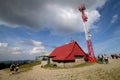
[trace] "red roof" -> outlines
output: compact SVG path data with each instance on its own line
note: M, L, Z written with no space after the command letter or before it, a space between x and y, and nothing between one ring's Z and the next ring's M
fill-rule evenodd
M58 47L54 50L53 51L49 56L54 58L52 59L55 61L71 61L75 60L75 56L85 56L85 53L77 43L77 42L74 41L68 44L66 44L62 46Z

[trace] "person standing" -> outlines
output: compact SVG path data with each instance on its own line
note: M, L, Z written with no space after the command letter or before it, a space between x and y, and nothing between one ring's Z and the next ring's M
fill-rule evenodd
M114 54L111 54L112 59L114 59Z
M109 61L108 60L108 56L107 58L106 54L104 54L104 60L107 65Z
M103 55L99 55L98 57L101 65L102 63L103 65Z
M118 54L116 54L114 55L117 60L118 58Z

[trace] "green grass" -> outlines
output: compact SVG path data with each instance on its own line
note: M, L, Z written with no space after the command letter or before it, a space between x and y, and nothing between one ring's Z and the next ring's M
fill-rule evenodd
M35 62L27 64L20 65L19 69L20 67L20 72L28 71L28 70L32 69L33 65L34 66L42 64L38 61Z
M47 64L43 67L49 69L61 69L61 67L55 66L52 64Z
M38 61L35 62L31 63L23 64L19 66L19 71L17 72L21 73L19 72L24 72L32 69L33 66L40 65L42 63ZM8 72L9 72L9 68L5 69L4 70Z

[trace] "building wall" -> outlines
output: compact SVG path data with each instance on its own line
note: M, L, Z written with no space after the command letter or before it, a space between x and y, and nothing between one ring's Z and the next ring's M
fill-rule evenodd
M59 67L70 67L80 64L85 63L84 58L78 58L80 59L75 59L75 62L70 62L64 63L62 62L60 63L52 61L52 59L50 59L50 63L53 64L55 64Z
M42 60L41 62L41 66L45 66L48 62L48 60Z

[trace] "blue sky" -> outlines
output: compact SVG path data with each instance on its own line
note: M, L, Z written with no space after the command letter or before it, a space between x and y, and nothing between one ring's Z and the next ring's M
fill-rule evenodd
M70 42L71 38L78 42L78 43L85 52L87 52L86 42L85 37L84 31L82 23L81 14L78 10L78 6L82 3L85 3L86 7L86 13L88 16L88 21L86 24L90 31L92 35L92 40L95 53L96 57L99 54L105 54L109 55L113 53L120 53L120 35L119 37L120 31L120 11L119 7L120 5L120 1L118 0L66 0L30 0L32 1L26 0L10 0L12 1L6 0L1 0L0 3L0 61L9 60L18 60L35 59L35 56L38 56L42 54L48 54L56 47Z

